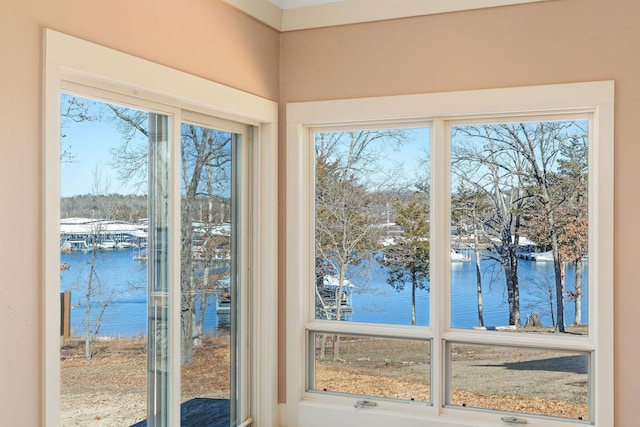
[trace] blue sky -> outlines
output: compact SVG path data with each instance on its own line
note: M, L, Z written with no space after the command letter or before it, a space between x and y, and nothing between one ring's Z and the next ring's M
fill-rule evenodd
M405 181L404 183L408 189L413 189L417 183L429 178L429 165L424 162L430 162L430 128L415 128L408 130L409 140L404 143L400 149L396 150L385 150L386 157L380 160L381 171L384 175L384 169L388 168L401 167L402 171L402 176L396 178Z
M112 122L106 119L76 122L66 119L62 132L62 145L64 150L68 150L72 157L72 161L61 161L61 197L91 193L95 182L95 174L97 169L104 180L109 182L107 190L110 193L130 194L136 192L132 186L125 186L118 180L116 171L110 166L111 156L110 150L120 144L122 137ZM92 101L85 100L91 113L97 115L100 103Z
M368 145L367 152L377 156L374 165L369 165L365 180L370 189L398 188L414 189L416 183L429 178L429 165L424 163L429 161L430 151L430 129L425 127L421 128L406 128L407 139L403 142L401 147L393 147L387 139L376 139ZM338 146L332 154L333 156L344 160L348 155L350 141L347 136ZM376 169L371 171L371 166ZM327 134L333 134L330 130Z
M95 181L96 170L100 175L102 180L108 182L107 193L130 194L139 193L134 186L121 183L111 163L112 156L110 151L118 146L123 138L113 122L107 118L79 121L67 120L63 118L62 139L63 150L68 151L72 157L71 161L64 159L61 163L61 196L66 197L92 193L95 186ZM419 162L428 155L429 149L430 130L426 128L417 128L409 131L413 141L408 142L399 150L385 150L385 158L380 159L380 176L384 176L384 170L402 165L403 174L409 181L414 183L417 175L424 176L428 171ZM89 114L96 117L100 116L101 102L82 99L88 109ZM140 142L146 143L145 138L140 134ZM63 110L65 110L65 95L62 99Z

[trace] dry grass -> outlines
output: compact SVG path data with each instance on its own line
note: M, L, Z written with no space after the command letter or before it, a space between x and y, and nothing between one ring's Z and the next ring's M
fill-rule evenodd
M496 347L454 346L452 356L454 362L451 405L493 409L577 419L587 419L587 376L581 364L572 359L581 356L554 352L535 352ZM61 347L61 392L62 425L71 427L102 426L128 426L146 418L146 389L147 367L146 340L142 338L99 340L94 358L90 361L85 360L83 342L75 339L65 340ZM429 402L431 398L429 352L428 342L400 340L351 339L341 339L339 361L331 362L332 342L328 340L323 361L318 358L315 375L317 390ZM182 368L182 402L197 397L228 398L230 394L229 368L230 356L228 334L205 338L203 347L196 349L194 365Z
M450 404L456 406L489 409L575 419L588 419L587 395L588 391L587 361L584 354L502 347L457 345L452 348L451 391ZM328 336L323 360L321 356L321 340L317 340L315 389L341 393L348 393L427 402L431 401L430 378L430 367L428 343L403 340L342 337L339 344L339 359L333 362L333 339Z
M62 426L69 427L108 426L119 427L131 425L146 418L147 368L146 340L142 338L126 339L115 338L98 340L95 355L90 362L84 358L84 342L77 339L64 340L61 347L61 410ZM197 397L228 398L230 394L229 355L229 335L221 335L204 339L203 347L195 350L194 365L183 368L182 375L182 402Z

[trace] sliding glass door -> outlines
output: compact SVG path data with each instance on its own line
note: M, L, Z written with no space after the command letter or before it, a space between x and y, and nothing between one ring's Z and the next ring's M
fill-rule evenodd
M247 418L249 405L243 361L248 344L246 327L248 280L245 274L249 231L246 165L250 147L243 145L249 134L247 126L179 110L167 114L108 103L97 96L93 99L66 94L60 97L62 146L61 154L60 277L62 336L60 350L61 372L61 419L64 426L111 425L168 426L179 417L182 425L193 425L195 417L211 425L239 425Z

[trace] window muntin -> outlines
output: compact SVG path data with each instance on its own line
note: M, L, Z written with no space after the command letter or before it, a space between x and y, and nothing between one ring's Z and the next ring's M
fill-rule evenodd
M612 201L612 82L596 83L449 93L290 104L287 109L288 125L288 150L287 213L288 235L287 246L288 260L301 259L287 265L288 373L287 398L300 403L289 406L289 417L300 422L330 402L338 418L334 422L366 422L370 425L387 425L401 418L406 425L418 425L426 419L439 427L447 418L447 425L475 425L470 420L500 423L504 412L463 409L447 405L444 393L448 368L445 349L448 342L550 349L591 354L590 383L593 389L590 415L592 424L606 426L612 422L611 365L612 294L610 288L593 286L589 290L589 334L585 336L542 334L519 334L451 328L450 290L448 285L451 273L451 218L449 156L450 125L510 121L536 121L544 110L546 120L589 119L589 190L589 212L598 212L595 222L592 216L589 231L590 279L597 283L612 283L611 259ZM428 328L415 330L423 338L432 338L432 407L425 406L419 415L411 408L397 407L379 400L377 408L391 409L390 413L375 410L348 412L354 401L348 398L342 401L333 396L322 398L316 393L298 394L299 387L306 377L298 375L303 350L298 328L320 332L327 331L326 320L313 320L313 289L304 289L298 285L312 276L315 269L308 232L310 223L302 206L311 206L309 175L304 174L305 167L309 170L311 154L305 145L310 140L306 130L315 124L340 123L370 119L374 125L406 117L424 117L432 122L432 220L431 323ZM329 331L334 334L352 333L373 336L404 336L413 334L402 326L367 324L359 326L353 322L334 322ZM557 418L524 416L530 425L569 425L575 422ZM301 296L305 302L303 312L299 314L298 300Z

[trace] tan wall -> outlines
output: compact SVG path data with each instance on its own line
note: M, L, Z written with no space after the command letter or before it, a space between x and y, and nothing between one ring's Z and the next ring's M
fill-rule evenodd
M615 369L616 427L634 427L638 425L636 400L640 393L640 379L637 305L640 298L640 275L638 271L638 248L637 213L640 208L637 186L640 181L640 147L637 128L640 109L640 2L632 0L556 0L540 3L332 28L285 33L281 38L281 102L387 95L614 79L616 83L615 151L615 283L603 283L599 286L615 286Z
M41 86L42 28L47 27L119 50L274 100L278 99L278 33L237 11L219 0L118 0L100 1L78 0L40 0L16 1L2 0L0 4L0 203L0 424L4 426L42 426L42 313L42 254L42 145Z
M41 60L41 29L48 27L271 99L283 102L611 79L616 81L616 247L615 284L601 284L615 287L615 355L616 427L636 426L635 399L640 393L640 370L635 366L640 343L636 337L635 306L640 296L640 285L635 273L636 209L635 185L640 179L637 164L640 154L634 126L640 113L640 3L633 0L556 0L534 4L282 34L280 53L277 33L215 0L112 0L108 1L58 0L0 1L0 205L0 415L3 425L30 426L41 425L42 361L41 328L42 289L41 254L42 237Z

